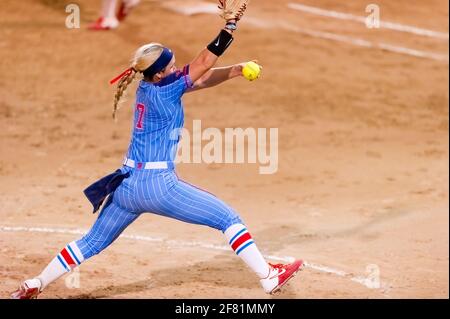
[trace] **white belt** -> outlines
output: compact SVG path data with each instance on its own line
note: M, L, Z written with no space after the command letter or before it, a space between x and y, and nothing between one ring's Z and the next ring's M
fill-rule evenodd
M125 158L123 162L123 165L133 168L144 169L168 169L171 162L165 162L167 161L161 162L149 162L137 163L133 160L126 158Z

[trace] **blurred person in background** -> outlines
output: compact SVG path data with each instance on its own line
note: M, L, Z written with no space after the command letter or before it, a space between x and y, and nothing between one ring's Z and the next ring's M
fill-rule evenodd
M121 21L123 21L126 17L132 10L135 7L139 4L140 0L119 0L120 6L117 6L118 0L102 0L102 8L100 13L100 17L96 21L89 25L89 30L107 30L114 29L118 27Z

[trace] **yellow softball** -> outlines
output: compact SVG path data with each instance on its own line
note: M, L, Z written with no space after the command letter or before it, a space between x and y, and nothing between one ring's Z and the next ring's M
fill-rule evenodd
M252 61L247 63L246 63L242 70L243 75L247 80L252 81L253 81L259 78L261 73L261 67L256 63Z

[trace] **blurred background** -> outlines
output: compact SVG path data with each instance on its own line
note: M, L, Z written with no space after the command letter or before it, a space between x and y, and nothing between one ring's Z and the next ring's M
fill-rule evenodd
M291 256L305 259L309 266L278 296L285 298L448 298L449 294L449 148L449 47L448 2L444 0L416 1L377 0L381 19L380 29L365 26L367 1L307 0L253 0L240 26L231 49L220 59L219 66L257 59L264 67L262 78L252 83L240 78L212 89L185 96L186 128L191 131L193 120L202 119L202 128L279 128L279 168L276 174L260 175L256 164L180 164L177 170L182 178L212 192L238 210L264 254L282 259ZM102 1L26 0L21 1L3 0L0 15L0 229L0 297L5 299L21 280L39 272L62 246L79 237L78 233L89 228L96 218L82 192L89 184L119 167L129 143L135 85L130 88L116 124L110 117L115 88L107 82L128 67L135 49L148 42L161 42L175 51L178 67L190 62L212 39L224 23L213 10L215 1L141 1L114 30L89 30L89 26L99 18ZM146 213L128 228L124 234L149 236L147 242L125 237L80 268L80 289L68 289L63 279L47 289L46 298L267 298L243 264L230 252L210 247L225 244L221 233ZM67 5L74 3L80 8L80 28L66 28Z

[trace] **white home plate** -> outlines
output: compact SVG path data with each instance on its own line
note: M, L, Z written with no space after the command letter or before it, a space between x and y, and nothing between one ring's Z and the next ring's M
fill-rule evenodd
M160 4L165 8L188 16L198 14L218 14L219 10L217 6L217 3L213 3L204 1L188 1L176 1L164 2Z

